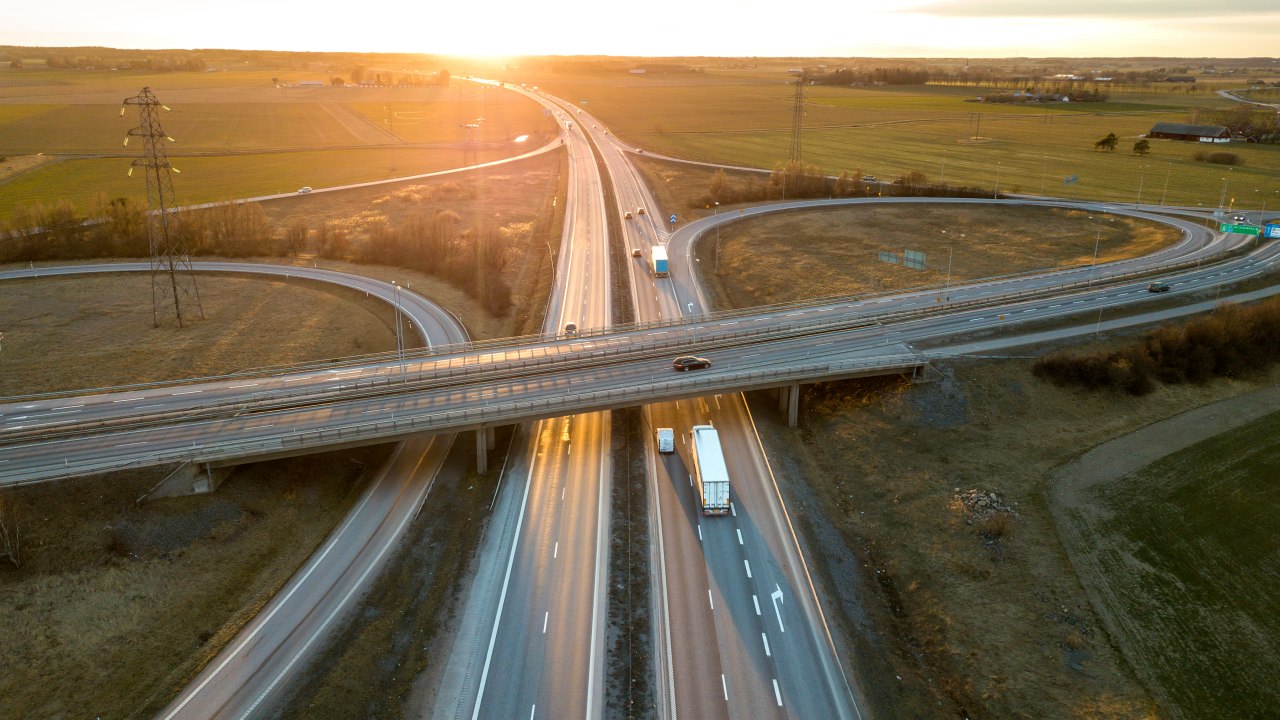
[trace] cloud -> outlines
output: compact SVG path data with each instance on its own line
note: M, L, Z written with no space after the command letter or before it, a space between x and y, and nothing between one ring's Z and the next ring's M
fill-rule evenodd
M944 0L940 2L914 7L910 12L953 17L998 17L1039 18L1062 17L1108 17L1150 19L1200 17L1215 17L1280 13L1276 0L1220 0L1210 4L1202 0L1073 0L1066 2L1059 0Z

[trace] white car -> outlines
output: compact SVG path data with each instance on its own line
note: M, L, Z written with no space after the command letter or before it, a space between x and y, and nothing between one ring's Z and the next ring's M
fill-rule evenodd
M305 186L296 191L299 194L306 194L312 192L312 188L309 186Z

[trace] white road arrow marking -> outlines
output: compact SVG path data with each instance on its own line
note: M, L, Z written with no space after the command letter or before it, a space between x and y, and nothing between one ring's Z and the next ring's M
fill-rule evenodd
M785 627L781 618L779 607L779 603L784 603L783 594L779 585L775 582L775 591L771 595L776 615L782 632L785 632Z

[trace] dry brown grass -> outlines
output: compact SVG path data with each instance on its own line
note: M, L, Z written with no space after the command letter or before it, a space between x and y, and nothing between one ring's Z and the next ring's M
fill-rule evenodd
M863 605L879 635L891 638L879 653L857 655L879 718L949 716L941 707L983 718L1065 717L1126 718L1154 716L1154 703L1109 641L1088 642L1102 632L1099 617L1079 583L1060 542L1046 496L1049 473L1056 466L1100 442L1184 410L1280 381L1280 371L1250 382L1218 381L1202 386L1163 386L1144 398L1080 394L1037 381L1030 375L1030 361L961 363L946 371L944 382L921 386L887 383L851 384L808 391L799 438L780 425L770 401L761 402L762 432L794 458L798 470L785 479L804 478L817 503L795 507L827 584L854 555L870 589ZM996 492L1019 509L1009 527L968 526L954 507L956 486ZM865 620L837 612L835 620L851 647L865 647ZM844 544L816 541L814 515L828 518ZM999 531L995 542L982 531Z
M153 327L149 277L145 272L110 275L6 281L0 299L0 324L6 332L0 358L0 396L210 375L267 366L393 350L396 344L389 323L392 317L382 304L352 292L299 281L251 279L220 274L199 276L198 281L206 319L182 329L172 326Z
M748 306L827 296L896 290L925 285L944 286L950 270L951 283L1054 267L1090 264L1098 240L1098 263L1144 255L1178 241L1179 232L1152 222L1122 217L1103 221L1084 212L1051 208L917 204L870 206L774 215L728 226L720 232L719 268L730 296L724 301L733 306ZM878 261L880 251L901 254L906 249L927 253L925 271ZM699 244L700 267L714 272L717 266L714 236Z
M149 717L270 598L345 514L363 468L381 462L385 448L364 449L248 466L233 474L215 495L170 499L136 507L133 501L161 477L163 470L126 472L5 491L23 508L25 556L22 568L0 567L0 665L0 718Z

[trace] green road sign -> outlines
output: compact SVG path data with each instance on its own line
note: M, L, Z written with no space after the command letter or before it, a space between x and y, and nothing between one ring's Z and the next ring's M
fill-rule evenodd
M1243 234L1250 235L1261 235L1261 228L1257 226L1245 224L1232 224L1222 223L1220 226L1220 232Z

